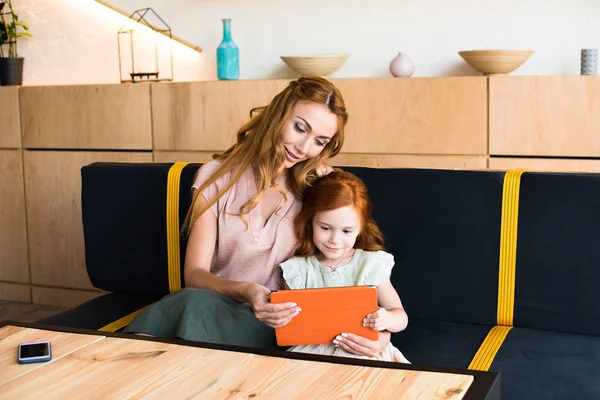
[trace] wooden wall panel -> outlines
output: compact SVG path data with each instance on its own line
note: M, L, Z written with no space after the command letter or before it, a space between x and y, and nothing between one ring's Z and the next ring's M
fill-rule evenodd
M342 91L350 115L344 152L426 154L485 155L487 147L487 117L486 82L484 77L460 77L452 78L394 79L331 79ZM257 80L253 81L179 83L167 85L152 84L154 142L156 150L201 150L208 151L223 150L234 143L237 129L249 119L249 109L266 104L288 84L289 80Z
M484 156L437 156L415 155L397 155L387 154L383 155L377 154L340 154L329 161L329 164L335 166L364 166L376 168L423 168L446 169L456 169L479 170L487 168L487 158Z
M26 227L26 218L23 177L22 150L0 150L0 197L0 280L28 283L30 278L28 255Z
M21 145L20 117L19 112L19 86L6 86L4 87L0 87L0 148L19 148Z
M213 81L188 83L152 84L152 101L154 146L156 150L223 150L234 144L238 128L249 119L249 111L255 107L267 105L276 94L288 85L290 80L242 80L240 81Z
M154 158L154 162L177 162L181 161L188 162L200 162L202 163L207 162L213 159L212 156L215 152L204 152L200 151L188 152L181 151L177 152L171 151L155 151L153 154Z
M64 307L76 307L94 298L101 296L103 293L99 291L87 291L67 289L32 286L32 302L35 304L43 304Z
M489 77L490 137L490 155L528 155L584 157L600 157L600 76L550 76L528 77Z
M91 152L25 151L25 180L27 197L28 231L30 253L31 281L34 284L72 288L89 289L93 288L86 271L84 254L83 231L81 216L81 179L80 170L82 166L98 161L137 161L152 162L152 154L139 152Z
M350 117L346 132L346 140L342 152L347 153L443 154L452 155L485 155L487 150L487 86L485 77L445 77L443 78L421 78L401 79L397 78L377 79L336 79L332 80L342 91Z
M490 158L489 163L489 169L498 170L507 170L521 168L529 169L533 171L548 172L589 172L600 173L600 160L580 159L546 159L524 158Z
M74 149L152 149L150 95L150 84L135 84L128 85L120 84L118 85L88 85L66 86L24 87L21 90L21 106L23 137L23 143L26 148Z
M15 301L22 302L31 303L32 299L31 294L31 289L29 285L8 283L4 282L0 282L0 299L5 300ZM0 315L0 321L2 319Z
M487 157L483 156L441 156L419 155L385 154L356 154L342 153L327 162L335 166L364 166L378 168L432 168L455 169L476 169L478 170L487 168ZM154 162L175 162L179 161L198 162L206 162L212 160L212 152L180 152L158 151L154 153Z

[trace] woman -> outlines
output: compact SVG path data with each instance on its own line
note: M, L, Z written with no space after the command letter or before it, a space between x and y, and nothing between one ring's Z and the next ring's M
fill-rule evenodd
M323 78L304 77L293 81L264 108L238 131L236 144L200 168L194 184L194 198L186 219L185 232L189 234L184 271L185 289L167 296L140 315L126 328L126 332L144 333L162 337L178 337L189 340L268 348L276 346L274 328L283 326L301 311L294 303L270 304L269 299L270 291L282 288L282 280L277 265L292 256L297 243L292 222L300 210L303 194L319 174L327 173L332 169L324 164L326 160L338 154L344 142L344 129L348 118L341 93L333 84ZM389 333L380 335L380 342L351 335L339 346L357 355L376 355L390 342Z

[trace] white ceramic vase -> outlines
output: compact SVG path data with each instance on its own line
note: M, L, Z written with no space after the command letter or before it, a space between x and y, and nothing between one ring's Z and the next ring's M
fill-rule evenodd
M391 62L389 68L391 74L395 77L408 77L412 76L415 70L415 65L413 61L405 54L400 52Z

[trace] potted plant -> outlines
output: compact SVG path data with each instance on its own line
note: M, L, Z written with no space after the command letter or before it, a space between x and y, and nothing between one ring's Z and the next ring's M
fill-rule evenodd
M29 29L25 22L19 20L12 7L11 0L0 0L0 85L21 85L23 73L23 57L18 57L17 48L17 39L20 37L31 37L31 34L26 31Z

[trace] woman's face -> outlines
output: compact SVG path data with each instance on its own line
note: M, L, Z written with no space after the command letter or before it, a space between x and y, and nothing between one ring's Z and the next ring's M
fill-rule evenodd
M338 130L337 121L337 116L330 111L326 106L317 103L301 101L297 103L293 108L289 119L282 133L281 142L282 149L285 157L284 167L289 168L301 161L318 156L323 150L326 144L331 140Z

